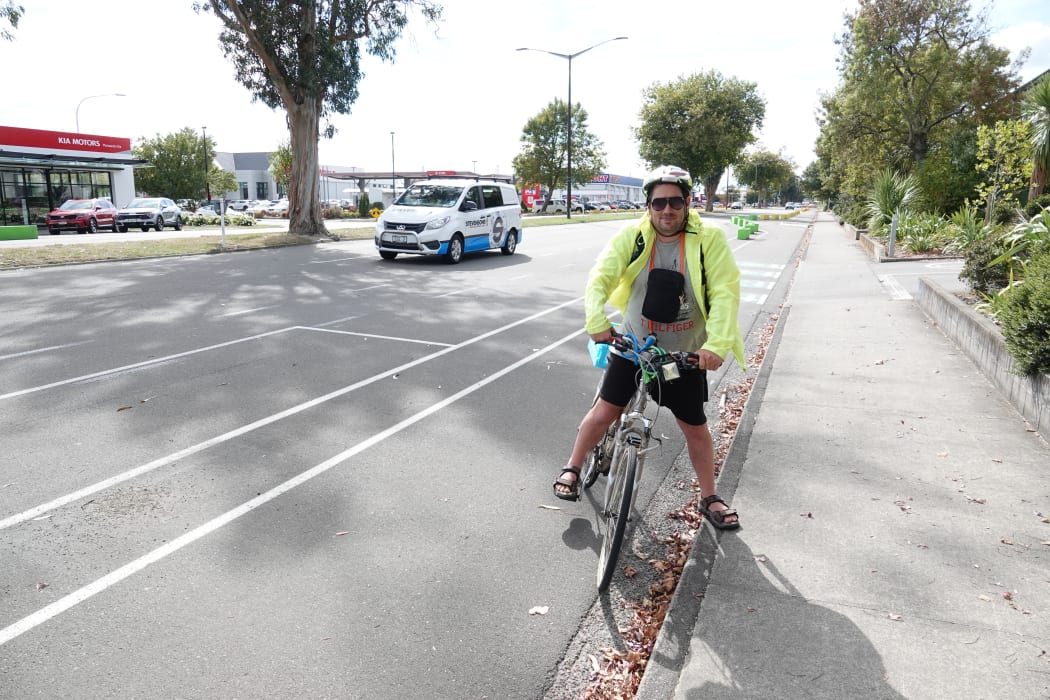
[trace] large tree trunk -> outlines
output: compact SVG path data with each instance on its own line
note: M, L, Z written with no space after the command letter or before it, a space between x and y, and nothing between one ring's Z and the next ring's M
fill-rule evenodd
M1047 172L1036 163L1032 173L1028 195L1028 200L1031 201L1041 195L1046 188L1047 176Z
M319 109L316 100L308 97L288 111L288 116L292 156L292 171L289 184L289 232L298 235L327 236L328 232L324 224L320 208L318 143L319 139Z

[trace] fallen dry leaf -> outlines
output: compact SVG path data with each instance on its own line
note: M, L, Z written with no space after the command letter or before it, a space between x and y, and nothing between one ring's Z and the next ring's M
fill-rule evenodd
M896 621L902 621L903 617L902 616L898 614L891 613L887 616L889 620Z
M800 517L808 518L809 519L813 519L813 516L811 512L806 512L808 513L799 513Z
M628 565L624 567L624 575L628 578L634 578L637 574L637 570L631 566Z
M1001 538L1000 542L1006 545L1013 545L1016 544L1012 541L1006 538Z
M944 451L938 452L937 455L939 457L944 458L949 456L949 452L946 450Z
M978 596L978 599L985 602L991 602L992 598L986 595L982 594Z
M132 406L123 406L121 407L117 407L119 408L115 410L118 412L128 410L132 408Z
M549 610L549 606L535 606L529 610L529 615L543 615L547 614Z
M339 531L334 534L335 537L344 536L350 534L349 531Z
M996 463L1001 463L1004 461L1000 458L992 458L991 462L992 461Z
M35 585L36 590L42 590L48 587L49 585L48 583L44 582L37 582Z
M542 509L555 510L561 510L561 508L557 506L555 506L542 504L538 507Z

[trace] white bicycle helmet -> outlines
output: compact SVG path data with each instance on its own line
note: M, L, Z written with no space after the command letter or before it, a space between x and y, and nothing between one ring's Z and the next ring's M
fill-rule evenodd
M664 165L656 168L647 175L643 182L643 191L647 200L651 198L652 189L658 184L676 184L682 191L683 196L688 201L691 197L693 184L689 172L682 168L671 165Z

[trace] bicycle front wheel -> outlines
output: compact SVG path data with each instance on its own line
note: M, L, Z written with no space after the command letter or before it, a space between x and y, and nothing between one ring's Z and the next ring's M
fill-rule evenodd
M605 509L601 514L604 530L598 564L597 579L598 591L605 592L614 574L627 527L634 490L634 484L638 456L636 447L624 444L621 448L617 461L610 471L609 492L605 501Z

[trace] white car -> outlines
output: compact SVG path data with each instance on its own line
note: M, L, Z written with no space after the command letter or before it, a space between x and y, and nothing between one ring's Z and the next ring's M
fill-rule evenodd
M130 228L139 228L144 232L152 228L159 232L168 224L176 230L182 230L182 210L174 201L167 198L157 197L153 198L135 198L125 207L118 210L115 219L115 231L125 232Z
M546 208L546 213L567 213L567 200L563 198L555 198L550 201ZM540 199L535 202L533 208L533 213L543 211L543 206L544 200ZM578 201L574 200L572 210L574 212L584 212L584 205Z
M283 217L287 217L289 212L289 202L286 198L272 203L265 210L265 216Z

